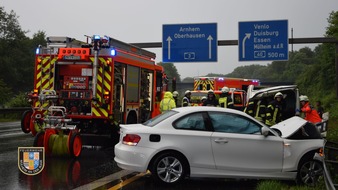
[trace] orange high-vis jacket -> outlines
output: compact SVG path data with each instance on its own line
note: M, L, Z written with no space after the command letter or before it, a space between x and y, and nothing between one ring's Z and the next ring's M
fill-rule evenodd
M313 123L317 123L322 121L322 120L319 115L317 111L308 103L310 102L306 102L302 108L301 107L301 111L305 113L305 117L304 119Z

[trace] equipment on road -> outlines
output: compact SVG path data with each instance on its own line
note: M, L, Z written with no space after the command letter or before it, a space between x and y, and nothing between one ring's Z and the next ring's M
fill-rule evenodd
M28 97L32 105L32 110L23 115L22 122L22 129L25 133L30 132L35 136L35 146L44 146L48 154L55 155L69 154L75 157L80 156L82 144L105 146L111 146L120 139L118 133L120 123L141 123L159 114L159 106L162 94L164 90L163 68L155 64L155 54L135 46L117 40L107 36L102 37L95 35L87 38L87 42L83 42L67 37L47 37L47 47L39 46L36 51L36 55L34 79L34 90Z

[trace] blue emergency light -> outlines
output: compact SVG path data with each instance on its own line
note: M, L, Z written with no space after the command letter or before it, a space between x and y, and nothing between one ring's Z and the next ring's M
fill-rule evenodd
M116 50L115 49L111 49L111 56L115 56L116 54Z
M94 35L93 39L94 37L94 40L100 40L102 38L98 35Z

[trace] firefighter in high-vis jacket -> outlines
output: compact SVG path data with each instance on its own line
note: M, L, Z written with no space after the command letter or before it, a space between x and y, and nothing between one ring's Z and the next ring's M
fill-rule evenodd
M265 123L266 115L266 101L265 99L255 100L250 99L247 106L245 107L244 112L253 117L257 120L263 123Z
M227 108L233 108L233 103L232 99L229 94L230 89L228 87L224 86L221 90L220 98L219 98L218 102L220 107Z
M269 103L266 110L266 119L265 124L269 126L272 126L282 121L282 105L283 95L281 92L277 92L274 97L274 100Z
M164 111L168 111L174 108L176 108L176 104L172 94L172 93L168 91L166 92L165 92L164 96L160 103L160 109L161 113L166 112Z

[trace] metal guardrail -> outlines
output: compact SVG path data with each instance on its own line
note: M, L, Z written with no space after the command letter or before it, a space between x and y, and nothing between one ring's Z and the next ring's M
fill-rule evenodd
M31 110L33 108L29 107L16 107L14 108L4 108L0 109L0 114L13 113L18 113L23 112L27 110Z
M29 107L16 107L14 108L4 108L0 109L0 118L5 118L10 115L13 114L17 114L17 119L21 118L22 114L27 110L31 110L33 108Z
M324 150L325 158L323 163L324 171L324 179L325 181L326 189L331 190L336 190L336 189L338 186L338 184L333 181L332 178L336 179L338 178L337 173L338 175L338 144L337 142L327 141L325 145Z

